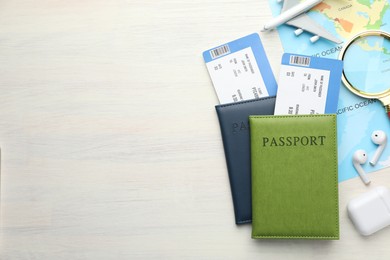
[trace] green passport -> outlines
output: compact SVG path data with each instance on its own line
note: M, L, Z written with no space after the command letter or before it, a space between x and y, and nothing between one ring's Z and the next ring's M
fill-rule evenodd
M337 145L336 128L336 115L325 115L259 116L250 116L251 157L252 177L252 238L289 238L338 240L339 236L338 185Z

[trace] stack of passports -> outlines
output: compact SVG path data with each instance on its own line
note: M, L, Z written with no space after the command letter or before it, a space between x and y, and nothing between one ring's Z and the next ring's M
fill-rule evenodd
M250 127L252 199L252 238L291 238L314 239L339 239L339 231L337 158L336 121L336 115L297 115L293 116L249 116Z
M337 142L336 133L336 115L308 115L274 116L275 97L269 97L260 99L216 106L222 135L231 188L235 214L235 220L237 224L252 222L252 238L290 238L313 239L339 239L338 186Z

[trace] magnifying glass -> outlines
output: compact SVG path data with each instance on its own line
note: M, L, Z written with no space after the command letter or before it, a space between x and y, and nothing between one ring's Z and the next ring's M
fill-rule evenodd
M375 30L369 30L358 34L355 36L345 44L340 53L339 58L344 61L344 66L342 76L342 81L347 88L353 93L364 98L376 99L380 100L385 108L389 118L390 118L390 34L386 32Z

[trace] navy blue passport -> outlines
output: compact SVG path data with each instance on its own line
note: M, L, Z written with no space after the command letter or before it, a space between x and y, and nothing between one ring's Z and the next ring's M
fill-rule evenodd
M249 115L274 115L275 97L263 98L215 106L218 115L221 131L228 172L232 195L236 224L250 223L252 221L251 180L250 143L249 120Z

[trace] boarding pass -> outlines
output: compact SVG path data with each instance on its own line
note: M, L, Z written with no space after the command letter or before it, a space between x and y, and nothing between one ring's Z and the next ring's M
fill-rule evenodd
M285 53L282 58L275 109L275 115L319 114L327 114L336 113L337 109L343 64L341 60L321 58L319 57L307 56Z
M203 53L204 60L211 78L220 103L223 104L253 99L276 95L277 85L269 63L262 45L258 34L255 33L244 37L208 50Z

